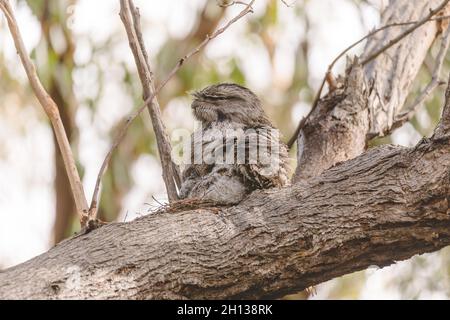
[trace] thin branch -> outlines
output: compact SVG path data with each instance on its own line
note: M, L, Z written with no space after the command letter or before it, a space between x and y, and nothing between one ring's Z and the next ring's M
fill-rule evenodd
M226 8L237 4L242 5L243 5L247 6L248 4L244 2L240 1L232 1L228 3L226 1L220 2L220 0L218 0L217 3L218 6L222 8Z
M315 110L322 96L322 93L325 86L335 65L344 55L367 39L384 30L389 28L410 25L414 25L385 45L359 64L364 65L376 58L383 52L387 50L421 26L430 21L441 21L450 18L450 16L441 16L436 18L432 18L441 11L447 4L450 0L445 0L442 4L435 9L430 11L430 14L423 19L416 21L393 23L386 25L374 30L349 46L340 53L332 62L329 66L313 102L310 112L301 120L292 137L287 144L289 149L291 149L297 140L300 133Z
M432 77L431 81L423 90L412 104L411 106L406 107L404 112L397 116L394 123L394 127L398 127L407 121L411 120L412 117L416 111L438 86L444 85L447 83L440 79L441 72L450 44L450 28L447 29L442 37L441 45L440 49L436 58L436 62L432 73Z
M120 0L120 16L126 30L129 41L130 47L134 56L138 71L144 91L143 97L144 101L155 91L151 69L142 35L140 24L140 15L132 0ZM162 120L159 103L155 97L152 102L148 104L148 110L152 121L161 162L163 175L163 179L165 183L169 201L174 201L178 200L178 195L177 188L180 188L180 175L178 167L172 160L172 149L168 135L164 124Z
M130 0L130 6L132 10L135 29L136 34L141 48L142 53L145 59L147 67L150 72L151 80L152 80L153 74L151 69L147 52L140 25L141 25L140 20L140 16L139 9L134 6L132 0ZM172 157L172 153L170 141L167 134L167 143L163 144L165 146L170 148L170 151L163 152L167 158L166 161L172 164L171 173L171 178L175 181L176 187L181 188L181 176L179 166L173 161ZM161 119L161 123L163 128L162 132L167 132ZM153 91L155 90L154 86L152 81L151 86ZM175 188L176 197L173 198L178 199L178 194ZM150 94L144 98L144 100L148 98Z
M368 57L364 59L361 63L363 66L370 62L376 58L381 54L386 51L407 36L423 25L428 22L437 14L448 4L450 0L445 0L435 9L430 11L428 15L409 28L404 32L392 40L387 44L373 53ZM443 20L443 16L438 18L439 21Z
M44 88L37 74L36 69L28 54L25 46L13 11L8 0L0 0L0 10L4 12L16 49L26 73L34 93L50 120L53 127L62 156L64 161L66 172L68 176L73 197L75 202L78 215L83 226L87 223L88 206L84 191L69 142L60 116L58 107L54 101Z
M281 0L282 3L287 7L291 7L295 4L296 0L292 0L294 1L290 4L286 2L288 1L284 0Z
M248 14L253 12L253 5L256 0L252 0L241 12L227 23L221 28L217 30L211 35L207 35L205 39L201 43L182 58L178 62L172 70L149 97L142 106L141 106L130 116L126 119L124 125L120 130L105 158L102 165L97 178L94 194L92 199L91 206L92 208L96 207L92 204L98 203L98 198L101 181L104 174L105 173L113 154L116 149L121 143L133 121L147 108L147 105L151 103L155 97L166 85L179 70L183 66L185 62L195 55L211 41L226 31L229 27ZM90 216L95 218L95 212L91 212Z

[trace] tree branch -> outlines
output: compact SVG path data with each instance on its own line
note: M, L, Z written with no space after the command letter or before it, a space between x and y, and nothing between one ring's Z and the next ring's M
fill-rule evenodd
M361 64L364 65L368 63L400 41L428 21L436 21L441 22L444 20L448 20L450 17L445 15L439 17L433 18L436 15L442 10L443 6L442 5L434 10L431 10L430 14L425 18L419 21L398 22L387 24L372 31L346 48L331 62L323 79L314 100L310 111L300 122L291 138L287 144L289 149L291 149L297 140L300 133L311 116L314 113L319 102L326 84L330 78L334 78L332 74L333 69L337 62L341 60L348 52L366 40L374 36L384 30L394 27L413 25L413 26L391 41L386 45L380 49L379 49L377 54L374 54L370 57L365 59ZM429 88L424 93L432 92L438 84L433 81ZM329 88L334 90L336 88L336 84L334 84ZM419 104L424 101L418 101L415 103ZM445 6L448 1L442 4ZM446 36L444 40L448 40ZM426 99L425 95L422 99Z
M340 162L353 158L361 154L366 148L369 139L384 135L391 131L407 97L412 84L438 32L438 23L431 23L431 20L442 21L447 16L433 17L447 8L449 1L399 0L391 3L382 14L382 32L375 31L371 33L363 53L360 59L348 66L346 76L338 78L338 90L331 91L323 98L318 94L313 108L309 116L301 122L298 132L298 164L294 180L298 181L319 175L325 170ZM418 21L410 26L405 17ZM397 29L386 26L398 26ZM325 85L326 77L321 87Z
M367 57L366 57L360 62L363 66L375 59L381 54L386 52L389 49L398 43L406 37L422 26L426 23L430 21L433 17L441 12L446 7L450 0L444 0L438 7L430 11L428 15L415 24L393 39L392 39L385 45L378 49Z
M13 11L8 0L0 0L0 8L5 14L8 24L16 49L26 73L34 93L49 119L53 127L55 134L63 159L67 175L68 176L77 211L83 226L87 220L88 208L87 201L85 196L83 187L64 126L61 119L58 106L46 91L41 82L37 74L36 69L29 56L26 49Z
M441 73L444 62L449 48L450 42L450 28L447 27L442 37L440 49L436 58L435 66L432 72L432 77L431 81L422 91L416 99L411 106L406 107L404 111L396 117L395 122L393 125L393 128L398 128L406 122L412 119L413 116L417 110L438 86L445 85L445 82L441 80Z
M231 208L201 209L186 212L153 214L130 223L112 224L62 243L47 253L28 262L0 273L0 299L164 299L187 298L191 299L278 298L337 277L375 265L382 267L418 254L435 251L450 244L450 138L449 131L450 115L450 92L449 88L443 119L433 138L424 140L414 148L385 146L374 149L357 158L339 165L320 176L284 189L259 191L251 195L239 205Z
M140 15L132 0L120 0L120 16L126 30L130 46L134 56L144 92L143 97L145 102L155 91L151 69L142 35L140 24ZM177 189L180 188L181 181L178 166L172 161L172 147L164 124L162 120L160 108L158 101L155 96L152 103L148 104L148 109L152 122L162 165L163 177L165 183L169 201L174 201L178 200L178 193Z

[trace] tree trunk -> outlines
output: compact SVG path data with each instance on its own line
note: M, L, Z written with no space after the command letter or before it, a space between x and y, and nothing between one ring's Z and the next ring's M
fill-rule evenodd
M345 78L341 78L339 83L343 88L332 92L321 99L317 108L301 133L298 140L298 165L294 180L299 181L320 175L322 172L340 162L351 159L359 155L365 150L369 139L386 134L393 128L397 117L401 112L412 85L438 32L438 22L431 20L374 60L362 68L356 67L351 69ZM395 0L382 12L381 25L411 21L417 21L426 16L430 10L441 4L443 0ZM387 44L390 40L403 33L409 26L388 28L369 39L362 56L359 60L363 60L376 50Z

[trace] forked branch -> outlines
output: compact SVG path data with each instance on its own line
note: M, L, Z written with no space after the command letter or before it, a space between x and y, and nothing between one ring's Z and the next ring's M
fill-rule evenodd
M137 67L143 88L143 97L144 101L148 99L155 92L155 88L153 80L153 76L144 43L140 25L140 15L132 0L120 0L120 16L126 30L129 42ZM169 138L164 124L162 120L160 108L157 98L155 97L152 102L148 104L148 109L152 122L162 166L163 178L165 183L169 201L174 201L178 200L178 195L177 188L180 188L181 181L178 167L173 161L171 153L172 149Z

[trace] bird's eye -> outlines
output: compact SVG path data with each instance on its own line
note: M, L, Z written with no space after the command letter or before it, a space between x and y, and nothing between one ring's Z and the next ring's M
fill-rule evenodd
M227 98L226 96L212 95L205 95L205 99L206 98L210 100L216 101L228 99Z
M206 95L203 97L211 101L225 101L223 100L232 101L244 101L246 100L242 97L237 95Z

